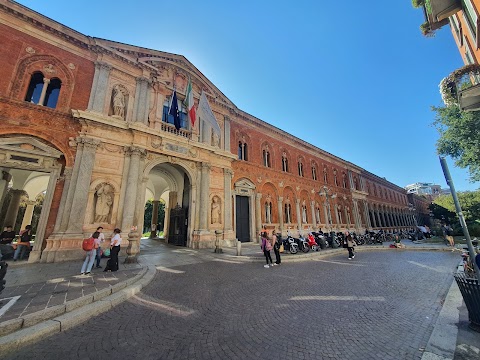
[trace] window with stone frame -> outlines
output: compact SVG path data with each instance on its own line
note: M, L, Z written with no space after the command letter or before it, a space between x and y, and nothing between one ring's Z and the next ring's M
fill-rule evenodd
M354 188L355 190L359 190L358 181L357 177L355 175L353 178Z
M239 141L238 146L238 159L241 160L247 161L248 160L247 153L247 143L244 141Z
M298 163L298 174L300 177L304 177L303 164L301 160L299 160Z
M319 224L321 223L320 213L320 211L321 213L320 208L318 204L315 207L315 213L316 223Z
M339 224L343 224L342 208L340 205L337 208L337 213Z
M270 168L271 166L271 156L268 144L266 145L264 145L262 150L263 158L263 165Z
M304 204L303 204L301 209L302 211L302 223L306 223L308 222L307 213L307 207L304 202Z
M317 170L316 170L317 168L315 163L312 163L312 168L311 166L312 172L312 178L315 182L317 179Z
M289 171L288 164L288 158L286 152L283 152L282 157L282 171L287 172Z
M345 172L342 172L342 184L344 188L347 188L347 176Z
M57 103L59 98L60 91L62 83L60 79L56 78L46 78L42 72L36 71L31 76L29 84L25 98L25 101L39 105L44 106L51 108L56 108Z

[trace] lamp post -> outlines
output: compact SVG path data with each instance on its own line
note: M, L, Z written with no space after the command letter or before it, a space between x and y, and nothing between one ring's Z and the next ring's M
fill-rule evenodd
M330 199L333 199L337 197L337 194L335 193L332 194L330 189L326 186L325 186L317 193L321 196L325 196L327 208L327 216L326 220L328 224L327 229L330 232L332 229L332 220L330 204Z

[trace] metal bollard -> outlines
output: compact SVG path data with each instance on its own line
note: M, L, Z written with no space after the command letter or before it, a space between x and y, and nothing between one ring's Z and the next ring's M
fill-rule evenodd
M240 256L241 256L241 249L242 245L241 240L240 242L237 238L237 254L235 255Z

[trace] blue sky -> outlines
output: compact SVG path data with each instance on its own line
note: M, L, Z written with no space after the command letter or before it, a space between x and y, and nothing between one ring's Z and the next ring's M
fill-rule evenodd
M336 1L301 0L295 1L193 1L98 1L84 0L80 2L21 0L20 3L84 34L135 45L183 55L220 89L238 108L331 153L355 164L402 187L413 182L431 182L447 187L435 149L438 134L431 124L435 117L429 106L442 104L438 86L441 79L463 64L448 26L438 31L434 38L425 38L418 28L424 20L422 10L412 8L410 0ZM480 183L469 183L467 170L455 168L451 159L449 165L457 191L478 190Z

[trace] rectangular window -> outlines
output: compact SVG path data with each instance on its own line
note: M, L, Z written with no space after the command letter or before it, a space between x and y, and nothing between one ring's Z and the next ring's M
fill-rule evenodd
M460 28L460 24L459 22L456 14L454 14L454 15L450 17L450 23L456 35L459 45L462 46L463 44L463 39Z
M467 24L471 34L473 40L477 48L477 25L478 17L474 8L471 2L471 0L462 0L464 18L465 18Z
M188 129L188 121L187 114L184 110L180 102L178 100L178 106L180 118L180 127L186 129ZM174 124L174 120L173 116L169 114L169 104L163 106L162 122L163 121L172 125Z

